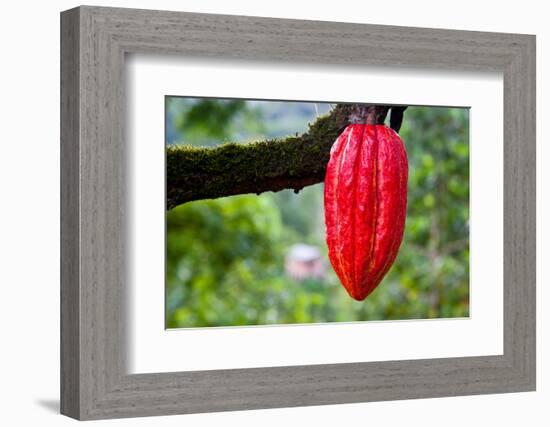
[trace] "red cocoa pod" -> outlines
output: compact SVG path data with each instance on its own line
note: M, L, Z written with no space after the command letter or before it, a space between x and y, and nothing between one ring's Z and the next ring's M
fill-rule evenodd
M394 262L403 237L406 216L408 165L404 144L396 132L384 125L349 124L340 135L332 147L328 164L326 170L324 194L326 237L329 258L338 277L350 296L359 301L364 300L379 284Z

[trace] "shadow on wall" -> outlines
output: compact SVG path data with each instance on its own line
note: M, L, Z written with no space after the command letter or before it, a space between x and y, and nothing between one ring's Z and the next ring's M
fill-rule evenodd
M39 399L34 402L36 403L43 408L51 412L58 413L60 413L60 403L59 399Z

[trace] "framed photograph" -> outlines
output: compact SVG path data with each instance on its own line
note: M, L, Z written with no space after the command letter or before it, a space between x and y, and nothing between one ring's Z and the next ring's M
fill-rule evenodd
M81 6L61 13L61 413L80 420L360 402L535 390L535 36Z

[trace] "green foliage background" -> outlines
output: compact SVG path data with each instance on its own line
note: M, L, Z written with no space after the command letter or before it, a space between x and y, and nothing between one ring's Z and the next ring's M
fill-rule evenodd
M328 261L324 237L323 184L307 187L298 194L290 190L259 195L243 195L187 203L167 212L166 319L168 328L189 327L272 324L454 317L466 317L469 313L469 154L468 127L469 113L467 109L434 107L408 107L400 134L406 145L409 163L408 209L405 236L395 263L378 288L363 303L351 299L340 284ZM181 98L167 98L167 142L211 146L224 141L246 142L269 137L282 137L307 130L307 124L331 109L330 104ZM285 252L295 243L305 243L319 247L328 266L325 280L294 281L284 273Z

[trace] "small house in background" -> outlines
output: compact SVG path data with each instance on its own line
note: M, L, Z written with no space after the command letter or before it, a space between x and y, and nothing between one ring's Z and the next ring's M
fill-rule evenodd
M307 279L316 279L321 280L325 278L326 272L326 266L321 255L319 248L315 246L300 243L291 246L287 252L285 260L285 270L287 275L295 280L301 281Z

